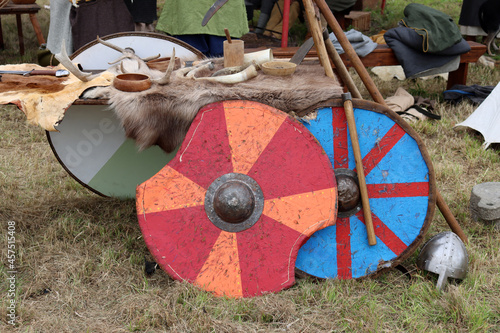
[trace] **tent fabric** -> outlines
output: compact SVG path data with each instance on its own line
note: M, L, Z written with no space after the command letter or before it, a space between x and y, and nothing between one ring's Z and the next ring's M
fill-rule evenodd
M500 143L500 132L498 129L500 126L500 82L491 92L488 96L479 106L464 122L457 124L454 128L461 129L468 127L477 131L483 135L485 141L483 145L485 150L491 143Z

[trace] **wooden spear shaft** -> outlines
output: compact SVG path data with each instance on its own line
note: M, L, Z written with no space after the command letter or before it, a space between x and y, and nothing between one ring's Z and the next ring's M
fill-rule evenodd
M318 55L320 62L324 69L327 76L333 78L335 77L331 65L326 49L321 27L316 15L312 1L313 0L303 0L306 15L309 26Z
M369 200L368 192L367 188L359 143L356 126L351 95L349 92L342 95L343 103L351 140L352 146L357 172L360 192L365 223L367 231L368 241L369 245L376 245L377 241L376 240Z
M337 72L341 79L347 87L348 91L352 93L352 97L361 99L362 97L358 89L348 71L340 56L335 48L332 41L330 40L328 32L324 29L323 35L325 42L326 49L329 56L336 68Z
M361 61L335 18L333 14L324 0L313 0L316 4L325 18L328 24L333 31L339 42L347 55L351 60L355 69L375 102L387 106L381 94Z
M348 40L333 14L324 0L313 0L316 4L327 21L328 25L330 26L342 47L351 60L355 69L375 102L376 102L387 107L386 103L357 54ZM458 235L464 243L468 243L468 239L447 205L444 201L438 190L436 190L437 198L437 205L452 231Z

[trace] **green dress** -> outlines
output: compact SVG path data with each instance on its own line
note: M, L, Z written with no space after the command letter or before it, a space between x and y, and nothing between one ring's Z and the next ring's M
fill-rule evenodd
M202 27L201 23L206 13L216 0L166 0L156 27L156 29L172 35L199 34L206 34L218 36L225 36L224 28L228 29L231 36L238 38L249 32L244 0L228 0L213 16L206 26Z

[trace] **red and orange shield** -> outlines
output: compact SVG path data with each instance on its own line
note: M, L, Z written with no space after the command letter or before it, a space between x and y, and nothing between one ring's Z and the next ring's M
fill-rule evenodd
M281 111L256 102L244 101L225 101L209 105L200 110L175 158L153 177L137 187L137 211L140 225L147 245L159 265L174 279L187 281L219 296L240 297L251 297L288 288L294 284L294 267L299 248L315 231L335 223L337 216L337 187L331 163L321 147L305 127Z

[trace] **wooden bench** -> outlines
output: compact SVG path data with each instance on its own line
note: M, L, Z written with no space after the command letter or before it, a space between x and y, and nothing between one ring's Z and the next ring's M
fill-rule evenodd
M18 34L20 54L24 56L24 40L22 27L21 14L28 14L32 25L38 40L39 45L45 43L45 40L41 31L40 25L37 19L36 15L40 9L40 6L35 3L33 4L16 4L10 3L0 9L0 49L4 49L3 31L1 25L1 15L16 15L16 19Z
M471 47L470 51L461 55L459 69L449 73L447 88L448 89L455 84L466 84L468 72L468 64L476 62L486 51L486 46L477 42L469 41L468 42ZM379 44L375 50L366 56L360 58L365 67L374 67L381 66L400 65L393 51L385 44ZM299 47L289 47L287 48L272 48L274 57L277 58L291 58L298 48ZM342 54L341 57L347 67L352 67L352 62L346 54ZM308 53L307 57L313 57L317 58L317 54L315 49L313 49Z

